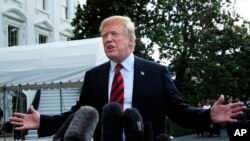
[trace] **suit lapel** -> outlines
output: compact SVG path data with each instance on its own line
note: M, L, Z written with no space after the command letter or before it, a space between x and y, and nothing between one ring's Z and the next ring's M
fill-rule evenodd
M136 107L137 103L141 103L138 101L140 101L139 96L142 95L142 91L141 91L145 85L143 84L144 80L144 76L146 75L145 73L145 69L143 61L139 58L135 56L134 69L134 77L133 94L132 103L132 107Z
M103 96L102 94L102 99L106 100L103 102L106 103L108 102L108 90L109 76L110 65L110 61L109 61L105 63L102 70L104 72L100 73L103 75L98 78L101 78L101 84L99 85L104 86L100 89L103 90L104 94Z

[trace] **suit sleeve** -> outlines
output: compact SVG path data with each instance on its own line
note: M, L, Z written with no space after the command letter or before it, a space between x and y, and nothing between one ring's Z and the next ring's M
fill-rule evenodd
M168 69L164 69L164 77L163 75L164 80L165 90L167 102L167 112L168 117L174 122L182 126L190 128L197 130L202 130L205 128L209 128L211 124L210 114L210 110L208 110L198 109L185 103L184 102L180 96L180 95L177 89L171 79L168 71L166 70Z
M63 113L64 114L51 116L47 115L41 115L40 120L40 128L36 131L38 131L38 137L42 137L49 136L55 134L60 127L71 113L73 113L72 109L71 111Z

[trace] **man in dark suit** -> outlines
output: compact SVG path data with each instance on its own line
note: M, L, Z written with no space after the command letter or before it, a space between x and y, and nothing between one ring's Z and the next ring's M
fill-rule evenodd
M86 72L79 101L76 105L77 109L73 107L71 111L59 115L51 116L41 115L31 107L31 115L16 113L14 114L15 116L11 118L11 123L20 126L16 128L17 130L34 129L38 129L38 133L40 137L54 134L70 114L72 113L81 106L86 105L92 106L98 110L100 117L101 115L103 106L110 101L111 86L114 75L115 66L118 64L122 64L121 74L122 74L124 82L124 109L132 107L137 108L141 114L144 121L149 121L152 123L154 136L164 133L164 121L166 115L173 121L183 126L195 129L199 129L208 128L211 123L233 122L237 121L234 118L241 114L243 109L245 108L242 103L236 103L228 105L222 105L224 98L222 95L210 110L203 110L192 107L184 103L180 96L178 91L173 83L165 66L136 57L132 52L133 52L135 45L135 38L134 25L128 17L122 16L113 16L106 19L101 23L100 30L103 41L105 54L111 60ZM95 132L94 139L95 141L99 141L101 136L101 125L99 124Z

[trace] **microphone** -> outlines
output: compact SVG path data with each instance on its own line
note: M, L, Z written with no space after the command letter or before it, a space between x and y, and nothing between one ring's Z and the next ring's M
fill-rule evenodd
M166 134L161 134L157 136L156 141L173 141L173 137Z
M53 138L53 141L62 141L64 137L65 133L69 126L71 121L72 121L73 117L74 117L74 113L70 114L72 115L69 115L63 124L57 131Z
M153 131L152 124L150 121L146 121L148 122L144 122L144 137L143 141L154 141Z
M81 108L76 111L72 120L70 123L68 128L65 133L64 137L64 141L91 141L93 136L94 132L99 120L99 116L97 110L94 108L90 106L82 106Z
M101 120L102 126L102 134L101 141L122 141L123 129L123 117L122 119L123 113L123 109L120 104L119 104L115 102L109 102L103 106L102 113L102 122Z
M144 133L144 126L141 115L140 115L139 111L135 108L130 108L126 109L123 115L124 122L124 126L126 141L141 141L143 139Z

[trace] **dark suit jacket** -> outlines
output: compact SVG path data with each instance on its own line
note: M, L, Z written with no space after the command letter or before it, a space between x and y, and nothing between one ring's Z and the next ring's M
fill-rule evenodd
M132 106L138 109L142 116L144 122L151 121L153 128L154 136L164 133L164 129L165 125L164 122L166 115L173 121L185 127L196 129L200 129L209 127L211 121L210 118L210 110L203 110L194 108L184 103L180 96L178 91L173 83L167 70L165 66L136 57L135 56L134 71L134 81L132 102ZM107 62L90 70L86 72L84 81L79 101L77 105L78 108L84 105L89 105L95 107L98 111L101 120L102 107L108 102L108 82L109 78L110 62ZM41 115L40 128L38 131L39 137L54 134L70 113L74 112L74 110L69 111L71 112L63 113L62 115L50 116ZM99 141L101 134L101 127L100 122L96 130L94 135L95 141Z

